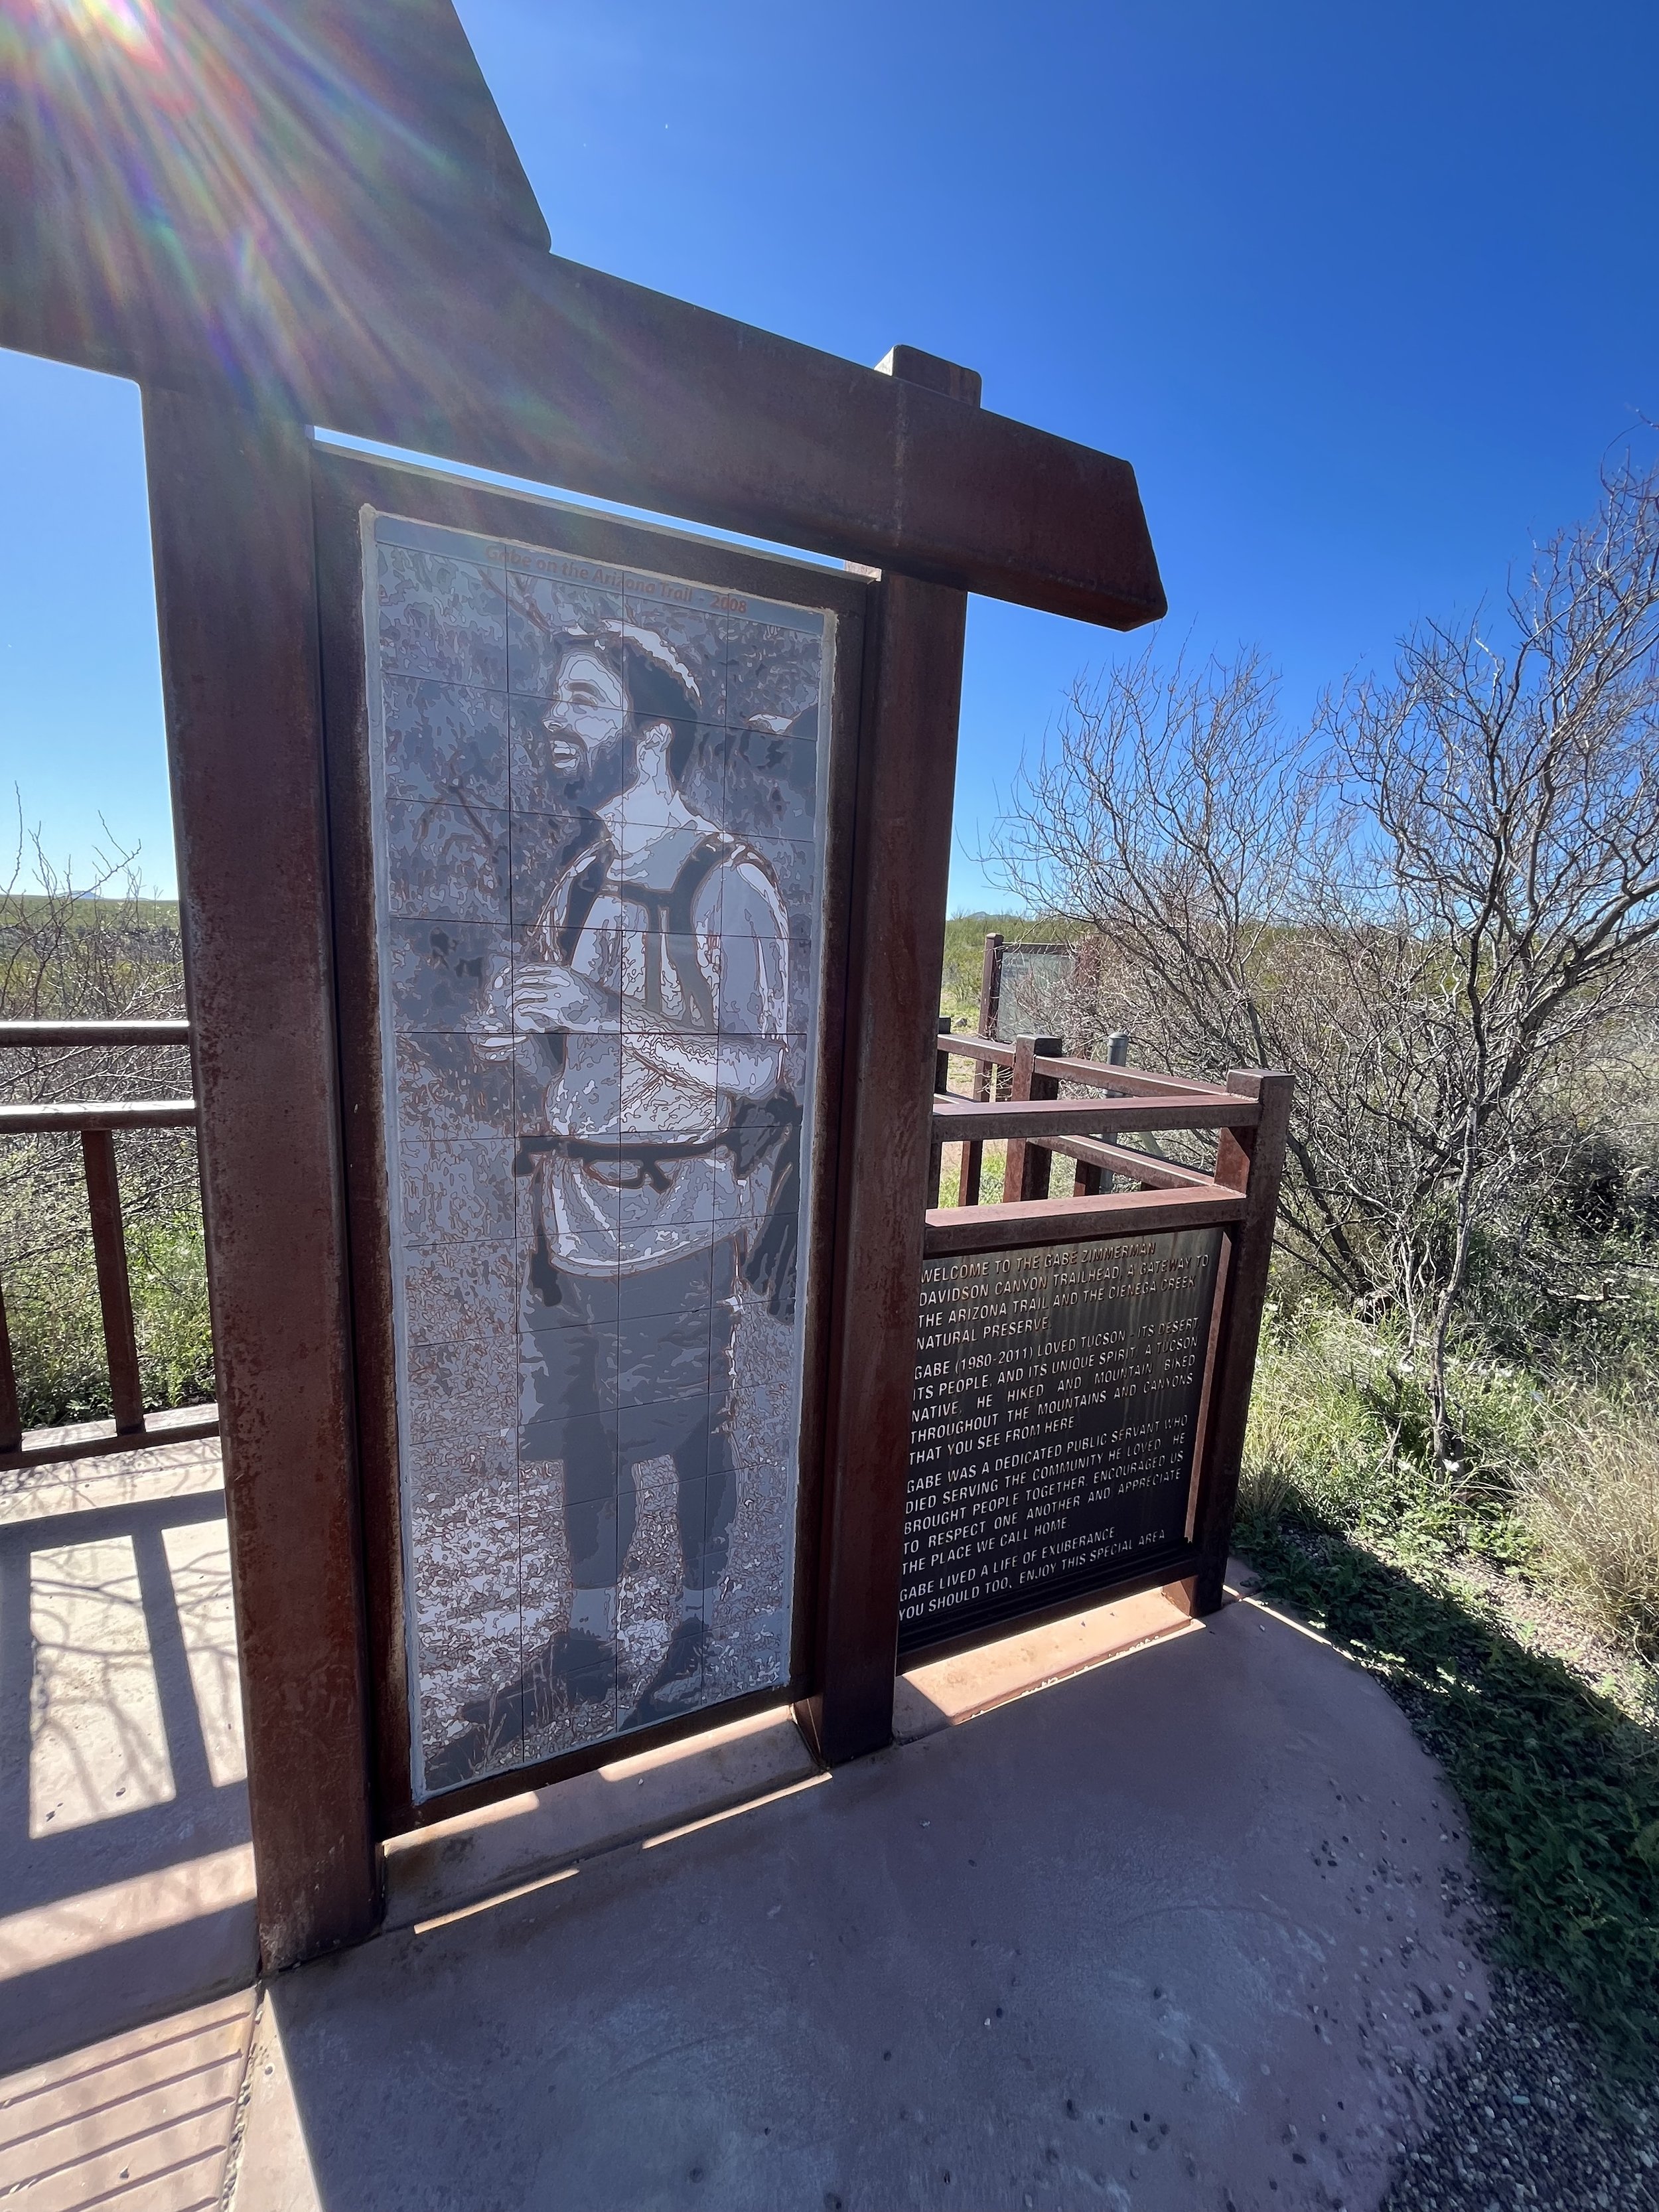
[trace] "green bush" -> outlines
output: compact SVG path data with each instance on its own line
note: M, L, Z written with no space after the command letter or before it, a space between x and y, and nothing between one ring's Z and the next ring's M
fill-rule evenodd
M1263 1333L1245 1455L1242 1501L1246 1511L1273 1512L1293 1496L1333 1523L1386 1536L1403 1551L1467 1548L1500 1559L1514 1558L1525 1540L1511 1509L1514 1475L1535 1463L1547 1419L1545 1395L1537 1380L1514 1365L1454 1358L1449 1374L1451 1403L1464 1456L1447 1464L1435 1460L1426 1379L1396 1334L1306 1299L1290 1314L1270 1305Z
M22 1420L26 1429L107 1418L112 1409L95 1273L89 1245L79 1242L29 1259L10 1273L4 1288ZM128 1223L129 1270L144 1402L150 1408L206 1402L214 1395L214 1370L200 1212L190 1208L163 1218Z
M1654 1341L1625 1328L1618 1366L1593 1381L1462 1353L1451 1365L1451 1400L1463 1458L1448 1466L1433 1458L1425 1381L1397 1338L1304 1296L1268 1308L1241 1484L1237 1547L1262 1577L1269 1600L1291 1605L1390 1686L1462 1797L1509 1958L1550 1974L1624 2071L1649 2070L1659 2059L1659 1748L1650 1662L1659 1653L1659 1449L1653 1442ZM1592 1684L1577 1668L1512 1633L1470 1582L1472 1557L1544 1592L1624 1651L1632 1680Z

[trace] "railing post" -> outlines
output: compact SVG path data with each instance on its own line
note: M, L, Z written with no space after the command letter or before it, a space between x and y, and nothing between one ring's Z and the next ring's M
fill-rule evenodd
M942 1144L936 1135L930 1138L929 1165L926 1203L929 1209L938 1206L942 1170ZM950 1054L940 1050L935 1056L935 1094L943 1095L949 1093ZM949 1036L953 1029L950 1017L939 1016L937 1032L941 1036Z
M3 1290L0 1288L0 1455L21 1449L22 1430L14 1362Z
M1226 1079L1230 1092L1260 1102L1260 1118L1253 1127L1220 1133L1214 1180L1246 1195L1245 1218L1224 1233L1210 1370L1202 1413L1194 1490L1188 1518L1189 1535L1203 1556L1197 1573L1167 1593L1194 1615L1214 1612L1222 1604L1228 1550L1237 1498L1285 1154L1293 1079L1287 1072L1232 1071Z
M142 1437L145 1425L124 1224L120 1203L113 1135L110 1130L86 1128L81 1133L93 1244L116 1433Z
M998 933L987 933L984 944L978 1018L980 1036L994 1040L996 1024L1000 1016L1003 936Z
M1014 1138L1007 1142L1003 1193L1005 1203L1047 1198L1054 1155L1047 1147ZM1065 1049L1060 1036L1031 1036L1016 1038L1010 1097L1015 1101L1058 1097L1060 1086L1057 1079L1035 1074L1033 1065L1036 1057L1058 1057Z
M1115 1179L1098 1166L1079 1163L1074 1181L1073 1196L1098 1195L1115 1188ZM1119 1030L1109 1034L1107 1040L1107 1064L1115 1066L1127 1065L1130 1039L1128 1032Z

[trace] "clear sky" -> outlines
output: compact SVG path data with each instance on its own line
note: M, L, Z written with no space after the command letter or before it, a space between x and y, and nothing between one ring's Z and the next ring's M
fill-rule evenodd
M1137 467L1172 607L1166 629L1204 649L1260 640L1281 665L1293 701L1375 656L1419 612L1469 609L1528 545L1589 505L1602 449L1659 404L1659 13L1648 0L1397 0L1392 7L1171 0L990 7L981 0L459 0L463 15L562 252L868 363L902 340L979 368L988 405L1129 458ZM86 866L105 817L161 885L173 878L135 395L129 388L0 353L0 768L55 854ZM970 614L953 900L972 907L989 896L969 857L1023 748L1039 742L1072 674L1125 648L1109 635L978 600Z

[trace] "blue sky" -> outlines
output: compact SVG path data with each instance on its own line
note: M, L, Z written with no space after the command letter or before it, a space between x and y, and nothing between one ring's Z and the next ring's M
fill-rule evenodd
M459 0L463 15L562 252L861 361L904 340L979 368L988 405L1131 459L1138 470L1171 603L1167 642L1267 647L1297 709L1424 611L1466 610L1502 584L1507 562L1591 503L1601 451L1659 401L1659 132L1651 128L1659 11L1628 0L1574 8L1480 0L1375 8L1193 0L1011 7L916 0L703 0L695 9L654 1ZM86 869L105 817L163 887L173 877L136 398L131 388L0 353L0 770L55 855ZM952 899L970 907L989 896L970 859L1023 748L1039 744L1072 675L1127 649L1112 635L980 600L970 613Z

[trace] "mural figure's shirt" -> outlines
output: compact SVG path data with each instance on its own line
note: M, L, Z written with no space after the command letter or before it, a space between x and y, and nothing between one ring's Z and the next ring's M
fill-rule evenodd
M637 782L598 811L599 835L561 875L497 994L509 997L520 1050L518 1082L540 1093L540 1114L521 1123L520 1141L533 1151L539 1227L556 1264L580 1273L655 1264L708 1247L763 1213L769 1180L770 1126L790 1105L784 1091L789 945L787 914L771 872L757 853L692 811L665 777Z

